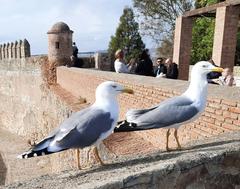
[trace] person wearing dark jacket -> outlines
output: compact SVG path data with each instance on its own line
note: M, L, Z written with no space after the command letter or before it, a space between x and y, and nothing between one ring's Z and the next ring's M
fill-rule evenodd
M177 64L173 62L171 58L168 58L165 62L166 66L167 64L167 69L166 78L175 79L179 78L178 77L178 66Z
M72 55L76 58L78 58L78 49L75 42L74 41L72 47L73 51L72 49Z
M167 68L164 64L163 61L164 59L159 57L158 59L157 57L157 68L154 73L156 77L165 77L167 72Z
M153 64L148 53L148 49L145 49L142 53L140 57L140 59L139 63L138 63L136 68L135 73L139 75L152 76L154 76L153 68Z

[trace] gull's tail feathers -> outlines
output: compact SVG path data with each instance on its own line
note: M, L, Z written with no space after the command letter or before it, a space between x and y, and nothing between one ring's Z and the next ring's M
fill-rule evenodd
M52 141L54 137L50 137L52 138L47 138L43 140L37 144L31 147L31 149L17 156L18 159L26 159L34 157L46 155L50 154L64 150L65 149L53 151L49 151L48 146L49 148L49 145Z
M140 130L137 128L137 124L135 123L131 123L126 120L118 122L118 125L115 127L114 132L124 132L133 131Z
M146 109L129 109L131 110L127 111L126 116L127 121L130 122L135 122L136 120L137 119L141 116L157 108L159 106L153 106L153 107Z

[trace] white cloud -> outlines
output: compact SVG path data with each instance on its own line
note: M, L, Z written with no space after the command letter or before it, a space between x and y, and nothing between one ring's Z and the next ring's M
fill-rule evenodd
M113 35L119 22L119 19L122 14L123 9L126 5L131 6L131 0L97 0L50 0L0 0L0 23L1 27L0 34L0 43L12 41L25 38L28 39L31 45L32 54L38 54L47 53L47 32L55 22L63 21L68 24L70 28L74 31L73 38L77 43L80 51L90 51L102 49L106 49L111 35Z

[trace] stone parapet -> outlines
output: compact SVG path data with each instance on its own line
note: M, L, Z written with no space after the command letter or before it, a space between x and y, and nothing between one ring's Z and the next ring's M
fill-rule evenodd
M57 83L76 97L81 96L85 97L89 103L94 102L95 96L95 90L98 84L104 81L109 80L116 81L129 87L135 91L135 95L120 95L119 99L120 109L120 120L124 118L126 111L132 108L147 108L158 104L167 98L179 95L188 88L189 82L186 81L155 78L141 76L128 74L119 74L111 72L105 72L94 70L79 69L73 68L59 67L57 70ZM236 130L240 130L240 103L239 99L240 89L237 87L230 87L209 85L209 90L207 106L201 117L193 123L185 125L179 128L180 143L184 144L186 142ZM135 132L136 135L139 135L160 149L165 149L165 143L166 129L156 129L152 130L139 132ZM171 136L171 147L176 147L173 136Z
M11 42L6 44L6 43L0 45L0 60L8 59L25 58L30 57L31 55L30 49L30 45L28 41L25 38L23 41L21 40L13 42L15 43Z

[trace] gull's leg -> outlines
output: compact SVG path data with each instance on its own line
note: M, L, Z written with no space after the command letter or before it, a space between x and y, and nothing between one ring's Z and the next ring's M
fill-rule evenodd
M177 129L175 129L174 134L178 147L177 149L181 149L182 148L179 142L177 134Z
M77 163L77 167L80 171L81 168L80 161L80 149L76 149L76 153Z
M99 161L101 165L105 165L103 161L101 159L99 155L97 147L95 147L94 150L94 154L95 158Z
M166 150L169 151L170 150L168 144L170 133L170 129L168 129L166 135Z

